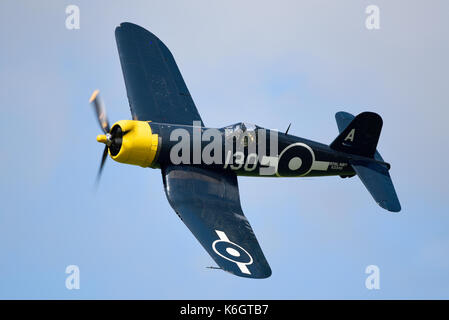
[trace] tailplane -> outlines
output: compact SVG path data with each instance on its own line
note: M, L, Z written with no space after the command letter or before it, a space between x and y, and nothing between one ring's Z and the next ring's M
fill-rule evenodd
M363 112L355 117L349 113L343 112L338 112L335 116L340 133L330 146L334 150L364 157L365 158L355 157L350 160L350 163L356 173L379 206L391 212L398 212L402 209L389 173L390 165L384 161L380 153L376 150L383 122L381 117L378 114L370 112Z
M401 210L401 206L388 170L386 166L377 162L371 161L365 161L367 162L351 163L351 165L358 176L379 206L391 212L398 212Z

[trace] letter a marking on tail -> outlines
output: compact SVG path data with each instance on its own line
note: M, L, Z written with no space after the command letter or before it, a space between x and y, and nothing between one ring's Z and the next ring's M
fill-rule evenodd
M354 127L348 134L344 140L345 141L350 140L352 142L354 141L355 129Z

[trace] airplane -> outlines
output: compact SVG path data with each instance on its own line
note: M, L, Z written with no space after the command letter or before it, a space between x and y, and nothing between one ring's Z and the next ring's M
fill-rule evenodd
M205 126L169 49L152 33L137 25L126 22L116 28L115 35L131 113L133 120L121 120L110 126L105 107L97 89L90 98L103 133L97 136L97 141L105 145L98 173L99 179L108 155L117 162L161 170L164 188L169 204L217 264L217 268L238 276L248 278L268 278L272 272L253 231L241 208L237 176L284 177L304 177L337 176L348 178L357 175L380 207L392 212L399 212L401 207L389 173L390 166L376 150L383 123L382 118L374 112L363 112L355 116L345 112L337 112L335 116L339 134L331 144L323 144L288 134L288 128L285 133L246 123L239 123L221 128L209 128Z

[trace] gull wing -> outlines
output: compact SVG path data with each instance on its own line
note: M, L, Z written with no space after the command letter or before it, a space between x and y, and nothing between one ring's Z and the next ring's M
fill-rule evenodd
M141 27L131 23L122 23L115 31L116 40L126 87L128 98L133 119L137 120L167 123L192 125L192 121L200 121L202 126L204 125L171 52L155 35Z
M251 227L241 208L236 174L231 172L219 171L189 166L166 166L162 170L164 186L169 203L178 215L217 264L222 269L238 276L252 278L268 278L271 274L271 270Z

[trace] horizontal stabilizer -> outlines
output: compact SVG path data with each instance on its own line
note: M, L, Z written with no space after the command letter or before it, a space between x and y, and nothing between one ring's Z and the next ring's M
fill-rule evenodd
M336 150L371 158L374 159L359 160L353 159L350 164L363 183L377 203L383 208L389 211L398 212L402 209L389 173L390 166L385 162L380 154L376 149L382 125L382 120L380 116L371 112L365 112L355 116L346 112L337 112L335 116L340 134L330 146ZM361 138L367 139L364 141L359 139ZM358 133L362 133L361 137Z
M388 171L387 167L377 162L371 161L358 161L357 164L351 163L352 166L359 177L374 199L382 208L392 212L399 212L401 208L394 186Z

